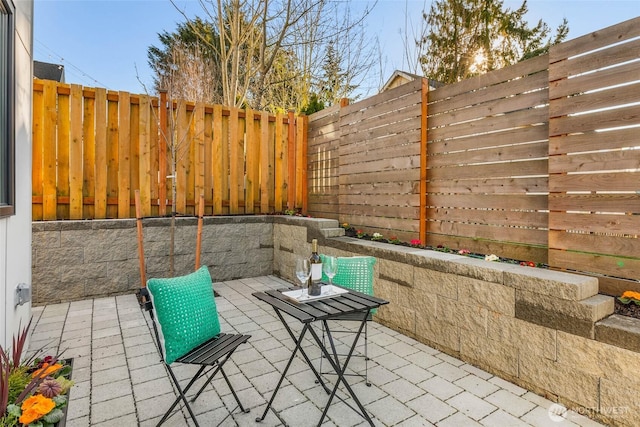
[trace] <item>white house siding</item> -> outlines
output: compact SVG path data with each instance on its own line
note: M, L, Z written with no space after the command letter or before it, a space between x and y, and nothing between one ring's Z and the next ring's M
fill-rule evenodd
M33 0L12 0L15 6L16 22L15 52L16 64L16 115L15 131L16 135L15 146L15 216L0 218L0 295L4 297L0 299L0 318L3 324L0 328L0 343L6 348L21 322L24 326L29 318L31 310L30 303L14 308L14 292L19 283L31 284L31 184L32 162L32 94L33 76L32 71L33 55Z

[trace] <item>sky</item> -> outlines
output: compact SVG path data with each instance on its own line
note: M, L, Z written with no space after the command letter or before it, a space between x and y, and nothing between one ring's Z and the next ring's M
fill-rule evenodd
M147 50L151 45L160 46L158 34L165 31L173 32L184 18L169 0L34 0L34 60L65 65L65 82L135 93L153 93L152 73L147 63ZM365 96L375 94L396 69L411 71L411 65L403 61L404 40L411 37L420 26L422 11L429 8L431 0L379 0L364 23L367 36L378 39L382 57L376 75L368 78L361 90ZM526 17L532 26L541 19L554 29L567 17L570 30L567 40L640 16L640 0L528 0L529 12ZM202 13L199 0L174 0L175 4L191 16ZM513 9L521 6L521 1L504 0L504 6ZM362 0L351 0L356 7L365 7L369 2Z

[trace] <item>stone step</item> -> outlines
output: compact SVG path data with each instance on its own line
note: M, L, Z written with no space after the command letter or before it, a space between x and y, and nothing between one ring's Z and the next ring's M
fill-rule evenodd
M339 228L327 228L321 229L321 231L325 238L337 237L344 236L346 231L342 228L338 227Z

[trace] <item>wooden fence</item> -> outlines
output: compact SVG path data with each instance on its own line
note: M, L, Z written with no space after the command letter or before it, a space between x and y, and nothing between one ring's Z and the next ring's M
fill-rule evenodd
M275 115L249 110L228 109L221 106L181 101L167 102L165 94L159 98L41 80L35 80L33 98L33 220L108 218L135 218L134 193L140 189L141 209L143 216L162 216L170 213L173 202L179 215L194 215L200 195L205 194L205 215L270 213L291 209L306 209L306 117L296 117L293 113ZM171 147L175 147L176 172L173 178ZM172 200L172 178L176 180L176 201Z
M547 264L551 267L599 276L602 292L618 296L625 288L640 291L640 244L637 237L640 219L640 17L628 21L553 47L548 54L453 85L426 91L426 81L408 84L346 107L316 113L309 118L309 214L337 218L369 233L380 232L385 238L420 239L423 243Z
M615 295L629 288L638 288L637 281L640 277L640 244L638 237L640 226L640 38L640 17L554 47L549 57L549 263L554 266L606 276L600 278L600 289Z

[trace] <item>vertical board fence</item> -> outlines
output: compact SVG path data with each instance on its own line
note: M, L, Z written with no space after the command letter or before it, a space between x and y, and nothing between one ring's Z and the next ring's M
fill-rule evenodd
M205 194L205 215L274 213L289 209L306 209L306 178L301 169L306 172L306 117L244 110L184 101L167 102L165 93L159 98L58 83L44 80L35 80L33 99L33 145L32 208L34 220L121 218L135 218L134 193L140 190L142 216L163 216L170 212L173 203L179 215L195 215L200 194ZM176 184L176 199L172 200L173 178ZM171 172L175 157L175 177Z
M548 264L552 268L598 276L601 292L617 295L628 289L640 291L640 241L640 77L640 17L552 47L550 53L481 76L426 92L425 80L404 85L343 108L335 107L309 116L308 150L309 214L346 221L368 233L380 232L386 238L417 239L431 246L442 246L514 259Z
M556 46L550 51L549 188L549 263L553 266L600 275L600 290L617 296L629 288L636 288L640 270L640 160L640 17Z

